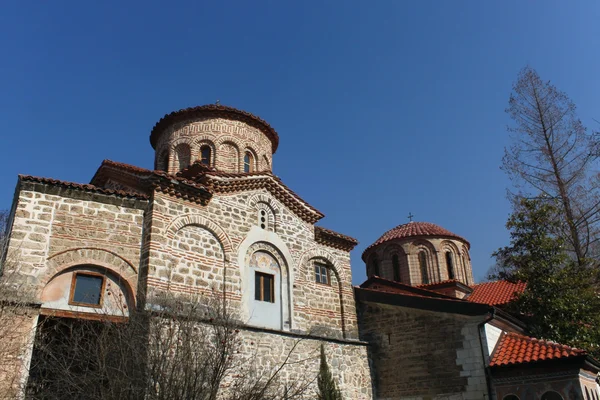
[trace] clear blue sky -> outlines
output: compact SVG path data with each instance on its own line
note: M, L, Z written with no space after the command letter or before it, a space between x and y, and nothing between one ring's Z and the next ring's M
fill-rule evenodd
M327 215L321 225L355 237L361 242L352 254L354 282L359 283L366 277L360 253L386 230L405 222L410 211L421 221L434 222L470 240L476 279L481 279L493 262L489 254L509 240L504 225L510 210L505 194L510 183L499 168L507 139L505 110L512 83L520 68L528 64L571 96L578 106L579 115L588 127L599 128L593 119L600 119L600 1L519 1L487 2L465 1L338 1L272 1L170 2L4 1L0 6L0 120L1 124L0 209L10 208L18 173L29 174L87 183L104 158L152 168L153 154L148 137L153 124L169 111L219 100L224 104L249 111L268 121L278 132L282 141L274 159L274 172L306 200Z

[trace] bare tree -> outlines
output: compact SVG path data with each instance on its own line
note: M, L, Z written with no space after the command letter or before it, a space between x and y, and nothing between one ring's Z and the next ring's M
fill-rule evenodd
M576 107L567 95L548 82L543 81L534 69L527 67L520 72L517 80L514 84L507 111L515 123L509 129L513 143L504 151L503 168L509 175L518 189L517 198L532 198L558 201L561 209L561 218L560 233L572 250L579 265L584 265L586 258L591 256L591 250L600 238L598 232L598 222L600 218L600 201L597 177L590 175L591 164L598 157L594 142L575 113Z
M94 320L71 320L47 317L37 335L27 396L34 399L149 399L154 400L197 399L205 400L228 399L232 400L289 399L301 398L316 376L301 375L292 381L281 380L281 371L295 363L303 364L318 359L317 349L304 358L295 351L302 341L297 341L288 352L284 360L269 369L259 369L256 357L241 336L242 325L220 296L212 297L176 296L166 292L153 298L146 310L132 312L127 320L100 315Z

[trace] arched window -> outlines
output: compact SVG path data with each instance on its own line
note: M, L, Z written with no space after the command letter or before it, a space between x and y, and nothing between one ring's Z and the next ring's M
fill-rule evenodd
M501 400L520 400L519 397L513 394L511 394L506 396Z
M448 275L448 279L455 279L454 266L452 253L448 250L445 254L446 258L447 271Z
M542 395L541 400L564 400L562 396L558 393L554 391L547 391Z
M394 254L392 257L392 261L393 271L394 281L400 281L400 271L399 258L397 254Z
M186 144L181 144L176 147L176 153L178 161L179 169L180 170L182 170L186 168L190 165L191 154L190 147Z
M329 285L331 284L330 279L329 268L325 265L321 263L316 263L314 264L315 276L315 281L318 283Z
M202 145L200 149L200 153L201 159L200 157L201 164L209 166L211 165L211 155L212 151L209 145Z
M244 155L244 172L248 173L249 172L253 172L254 170L254 157L250 151L246 151Z
M427 261L427 256L425 252L426 251L420 251L418 257L419 255L419 262L421 274L421 283L424 284L428 284L429 282L427 268L428 270Z
M379 266L378 260L376 255L373 255L373 256L371 260L371 276L378 276L380 275Z

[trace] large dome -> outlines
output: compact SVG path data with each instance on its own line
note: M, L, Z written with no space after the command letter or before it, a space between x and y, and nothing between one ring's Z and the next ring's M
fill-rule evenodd
M429 237L433 236L438 237L452 238L457 239L466 243L469 248L470 246L468 241L462 237L453 233L446 229L438 225L427 222L417 222L413 221L408 223L400 225L386 232L363 252L363 260L366 253L371 249L381 244L392 240L415 237Z

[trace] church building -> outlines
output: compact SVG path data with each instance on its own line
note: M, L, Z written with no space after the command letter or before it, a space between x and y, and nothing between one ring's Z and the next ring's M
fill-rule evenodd
M159 291L186 294L221 294L240 316L242 336L265 367L281 364L287 352L301 339L298 351L310 354L323 345L344 399L477 400L483 399L516 400L600 399L597 380L600 364L582 350L528 337L525 324L502 309L525 285L506 282L474 283L467 240L437 225L424 222L408 222L385 233L362 253L369 279L361 285L353 288L349 253L359 243L353 238L317 225L325 214L305 201L274 174L273 156L279 146L279 135L267 122L248 112L215 104L174 111L157 122L149 136L155 155L153 170L104 159L88 185L35 176L19 176L8 228L8 247L2 258L18 255L19 264L4 264L3 278L16 279L28 296L29 309L14 320L15 326L23 327L23 343L30 343L42 318L96 319L99 314L126 318L130 310L151 308L152 294ZM13 378L4 382L26 382L32 350L27 348L14 361ZM317 359L310 367L288 364L284 375L289 378L319 372Z

